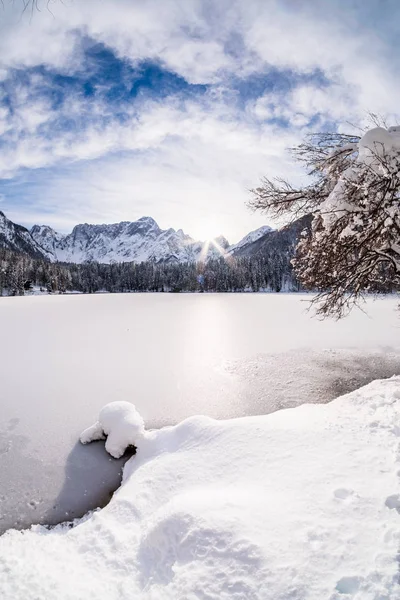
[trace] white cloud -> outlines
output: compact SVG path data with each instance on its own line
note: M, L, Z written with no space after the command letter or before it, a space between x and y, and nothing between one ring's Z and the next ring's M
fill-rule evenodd
M12 217L30 224L34 221L47 219L50 224L64 230L71 228L77 220L99 222L132 219L148 214L157 219L162 227L181 227L196 237L201 237L204 220L212 219L232 241L236 241L248 231L265 223L265 217L249 213L244 206L249 197L248 189L256 185L263 174L270 169L277 174L289 174L292 167L284 149L297 139L289 130L284 135L271 125L257 126L251 121L241 120L224 106L210 114L206 106L191 101L184 112L176 106L154 103L145 107L142 115L129 126L113 126L101 132L87 132L87 136L70 147L65 140L58 140L46 160L45 150L34 154L45 162L56 156L67 155L93 158L104 154L105 146L123 149L128 152L107 156L91 162L76 163L48 174L36 190L35 218L28 218L26 209L12 211ZM29 154L25 151L24 160L29 161ZM49 222L49 213L57 216Z
M344 87L338 84L322 85L315 83L300 84L289 92L284 94L273 92L265 94L254 102L249 102L248 111L261 121L273 119L284 119L291 127L300 128L308 126L312 121L315 125L316 118L320 124L327 122L358 122L363 115L364 108L360 105L356 89L352 86Z
M41 65L66 73L85 70L82 36L86 35L109 46L118 56L135 63L145 59L157 59L191 83L212 83L212 90L204 97L184 102L171 97L161 102L143 101L125 109L127 119L123 124L110 113L110 107L98 99L86 99L71 93L57 111L39 94L43 82L37 74L26 88L14 86L13 113L4 105L0 109L0 136L8 136L0 154L0 177L14 178L20 169L51 168L35 193L35 208L14 209L13 216L26 222L40 217L65 230L78 220L100 221L134 218L150 212L164 226L181 226L198 236L205 211L225 225L224 230L234 241L252 227L264 224L264 217L251 215L244 207L248 188L256 185L261 174L299 176L297 169L289 160L284 148L297 142L318 114L319 123L359 121L367 110L395 114L400 90L397 76L398 62L396 51L389 57L389 43L372 24L356 29L357 10L343 10L341 3L324 3L324 10L314 2L286 2L270 0L221 0L214 2L195 0L112 0L100 3L95 0L80 0L73 3L52 2L54 17L45 10L31 18L21 16L18 6L6 2L0 22L0 81L5 81L9 69ZM293 78L319 70L324 83L312 78L284 91L274 87L260 98L247 101L245 108L239 106L229 84L234 78L265 72L272 68L293 70ZM60 114L82 124L78 130L56 129ZM290 127L271 125L269 119L284 119Z
M350 83L355 76L359 85L372 91L367 79L384 76L395 70L397 58L392 56L392 67L387 61L385 41L371 22L370 28L356 29L352 12L324 4L324 11L318 11L314 2L288 3L275 0L228 0L221 0L217 3L195 0L176 1L170 0L113 0L102 4L91 0L82 0L75 3L55 3L51 5L55 18L44 10L32 19L20 18L17 6L6 3L7 10L0 25L0 55L3 66L45 64L68 69L78 66L81 57L78 32L83 32L114 49L120 56L135 61L145 58L160 58L171 68L192 82L215 82L222 71L239 73L256 71L266 64L303 71L319 68L333 76L341 68L344 82ZM236 52L232 52L232 36L237 37Z

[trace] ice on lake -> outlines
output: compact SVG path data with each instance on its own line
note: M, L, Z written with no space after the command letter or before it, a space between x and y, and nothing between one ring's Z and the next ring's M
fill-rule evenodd
M222 418L265 413L307 402L326 402L371 380L400 373L400 321L394 297L367 302L366 313L356 311L342 321L319 321L307 312L309 296L269 294L127 294L111 295L4 298L0 300L1 361L0 412L0 532L12 526L20 528L35 522L55 523L81 515L91 508L106 503L119 482L122 460L116 461L106 455L102 441L83 447L78 442L80 431L92 424L102 406L114 400L128 400L134 402L149 428L175 423L190 415L201 414Z

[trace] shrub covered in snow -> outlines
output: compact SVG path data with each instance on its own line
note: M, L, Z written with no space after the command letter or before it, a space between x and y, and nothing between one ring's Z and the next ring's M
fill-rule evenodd
M90 427L83 431L80 437L80 441L84 444L97 440L104 439L107 437L105 447L108 453L115 458L121 457L129 446L133 446L137 447L144 434L144 422L134 405L128 402L120 401L115 401L104 406L101 410L99 416L99 420Z

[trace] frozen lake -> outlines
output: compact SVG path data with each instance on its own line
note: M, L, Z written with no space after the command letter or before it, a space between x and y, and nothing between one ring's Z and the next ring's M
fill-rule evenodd
M306 311L309 297L301 295L243 294L127 294L115 295L0 298L1 361L0 401L0 533L12 526L20 528L38 522L52 524L75 517L107 501L119 482L122 461L115 461L106 454L101 442L82 447L77 442L80 432L94 421L100 408L109 401L121 399L134 402L150 428L175 423L190 415L199 413L221 418L265 413L306 402L326 402L374 379L400 374L400 318L394 297L367 302L367 315L358 310L342 321L319 321Z

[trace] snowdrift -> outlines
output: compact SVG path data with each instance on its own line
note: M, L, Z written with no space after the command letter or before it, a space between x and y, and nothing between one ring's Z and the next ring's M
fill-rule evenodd
M52 530L37 526L26 532L10 531L0 538L0 597L5 600L52 599L241 600L379 600L394 600L400 597L398 552L400 541L400 449L400 378L375 382L328 405L306 405L265 416L216 421L206 417L192 417L173 427L145 433L137 454L125 466L123 483L108 506L73 525L64 524Z

